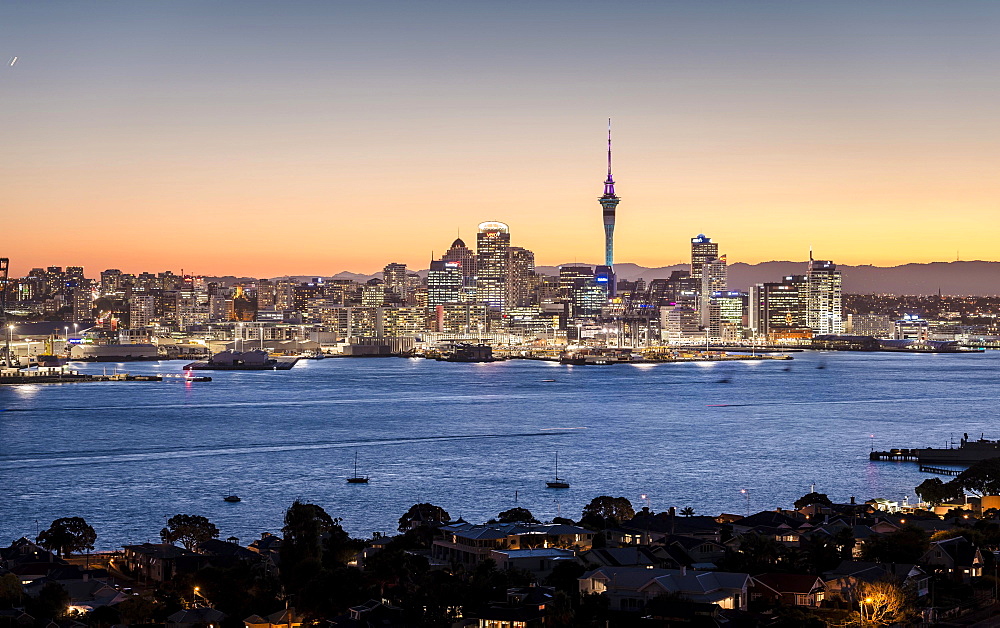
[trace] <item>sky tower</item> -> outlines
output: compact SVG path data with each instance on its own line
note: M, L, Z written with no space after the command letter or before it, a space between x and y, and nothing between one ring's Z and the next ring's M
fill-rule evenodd
M604 184L604 194L599 200L603 210L603 219L605 234L605 265L613 268L613 239L615 223L616 208L621 199L615 195L614 182L612 175L611 128L611 121L609 117L608 126L608 146L607 153L608 165L607 178Z

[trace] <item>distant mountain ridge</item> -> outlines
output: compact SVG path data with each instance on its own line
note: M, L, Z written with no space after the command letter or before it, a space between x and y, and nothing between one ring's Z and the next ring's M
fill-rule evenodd
M1000 262L986 261L953 261L949 262L913 263L891 267L837 265L843 274L843 292L861 294L877 293L907 295L926 295L939 293L950 295L1000 295ZM756 264L736 263L729 265L729 289L744 291L756 283L779 281L783 276L806 273L808 261L769 261ZM629 263L615 265L619 278L631 281L641 278L647 281L658 278L667 278L674 270L687 270L688 266L683 264L651 268ZM343 271L323 279L348 279L364 283L372 278L381 278L382 273L366 274ZM558 275L559 266L538 266L535 271L549 275ZM304 275L291 277L306 282L321 275ZM424 269L414 272L424 278L428 272ZM592 264L572 263L563 265L594 265ZM234 278L219 278L229 280Z

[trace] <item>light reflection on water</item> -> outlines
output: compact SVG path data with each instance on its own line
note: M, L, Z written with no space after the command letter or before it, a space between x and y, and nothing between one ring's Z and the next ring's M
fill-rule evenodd
M653 366L566 367L532 360L474 365L407 359L333 359L306 363L288 372L216 372L212 382L106 383L0 387L0 434L0 543L35 531L35 522L79 514L97 527L101 548L155 538L166 514L206 514L223 532L247 540L280 528L284 508L298 497L321 504L356 534L393 531L398 517L414 502L431 501L468 520L480 522L517 503L545 520L560 514L577 518L583 505L600 494L625 495L638 506L644 493L655 509L692 506L700 513L745 512L745 487L755 509L788 507L816 481L816 489L840 501L880 496L898 501L923 479L913 464L868 462L870 447L939 446L964 432L1000 437L994 415L999 354L934 356L847 353L797 353L794 361L662 364ZM125 364L130 373L180 372L181 361ZM567 491L545 489L559 452L559 474L573 484ZM373 478L369 485L347 485L356 451L361 472ZM231 489L245 500L235 505L220 501ZM80 370L100 373L104 365L79 365Z

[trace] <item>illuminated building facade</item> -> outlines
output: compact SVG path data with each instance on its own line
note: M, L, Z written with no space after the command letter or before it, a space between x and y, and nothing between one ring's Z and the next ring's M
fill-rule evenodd
M807 326L811 328L815 334L843 334L842 303L842 280L841 273L832 261L813 260L811 254L807 274L808 281L807 294Z
M433 307L438 305L460 301L463 284L463 270L459 262L451 261L431 261L427 278L427 305Z
M477 301L483 303L493 312L500 313L506 309L508 299L507 290L507 272L510 242L509 227L504 223L493 221L480 223L477 238Z
M702 277L702 270L705 262L718 258L718 244L711 241L711 239L703 234L700 234L691 240L691 267L690 276L700 281Z
M534 275L535 262L533 252L520 247L510 247L507 271L508 301L508 308L525 307L529 305L531 300L531 280Z
M399 263L389 263L384 267L383 276L387 296L399 302L405 302L407 294L407 280L406 265Z
M704 261L702 268L699 311L701 312L701 324L707 328L710 324L709 320L711 315L711 302L714 294L725 291L727 287L727 265L725 256Z
M461 268L464 286L470 288L475 288L477 272L476 254L472 249L468 248L461 238L456 238L447 252L441 257L441 261L458 263Z

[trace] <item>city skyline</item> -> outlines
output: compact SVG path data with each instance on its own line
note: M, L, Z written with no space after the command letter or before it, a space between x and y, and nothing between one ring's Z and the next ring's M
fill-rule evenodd
M682 262L686 239L703 232L725 242L732 261L802 260L809 245L837 263L886 265L961 259L997 259L991 244L1000 234L995 208L1000 188L991 173L999 130L991 115L999 87L991 72L1000 50L992 35L1000 7L984 2L934 3L718 3L620 4L611 16L565 4L480 7L430 3L418 10L401 3L373 7L296 3L279 11L266 3L86 6L59 2L7 4L0 11L6 63L2 77L6 108L0 123L7 149L0 159L5 229L26 237L6 239L14 275L52 260L42 249L55 246L66 264L136 270L159 266L210 275L375 272L391 259L419 269L444 248L457 228L469 240L478 222L501 219L542 265L599 261L605 236L594 208L605 158L602 131L607 117L615 119L615 168L624 204L615 225L616 259L651 267Z

